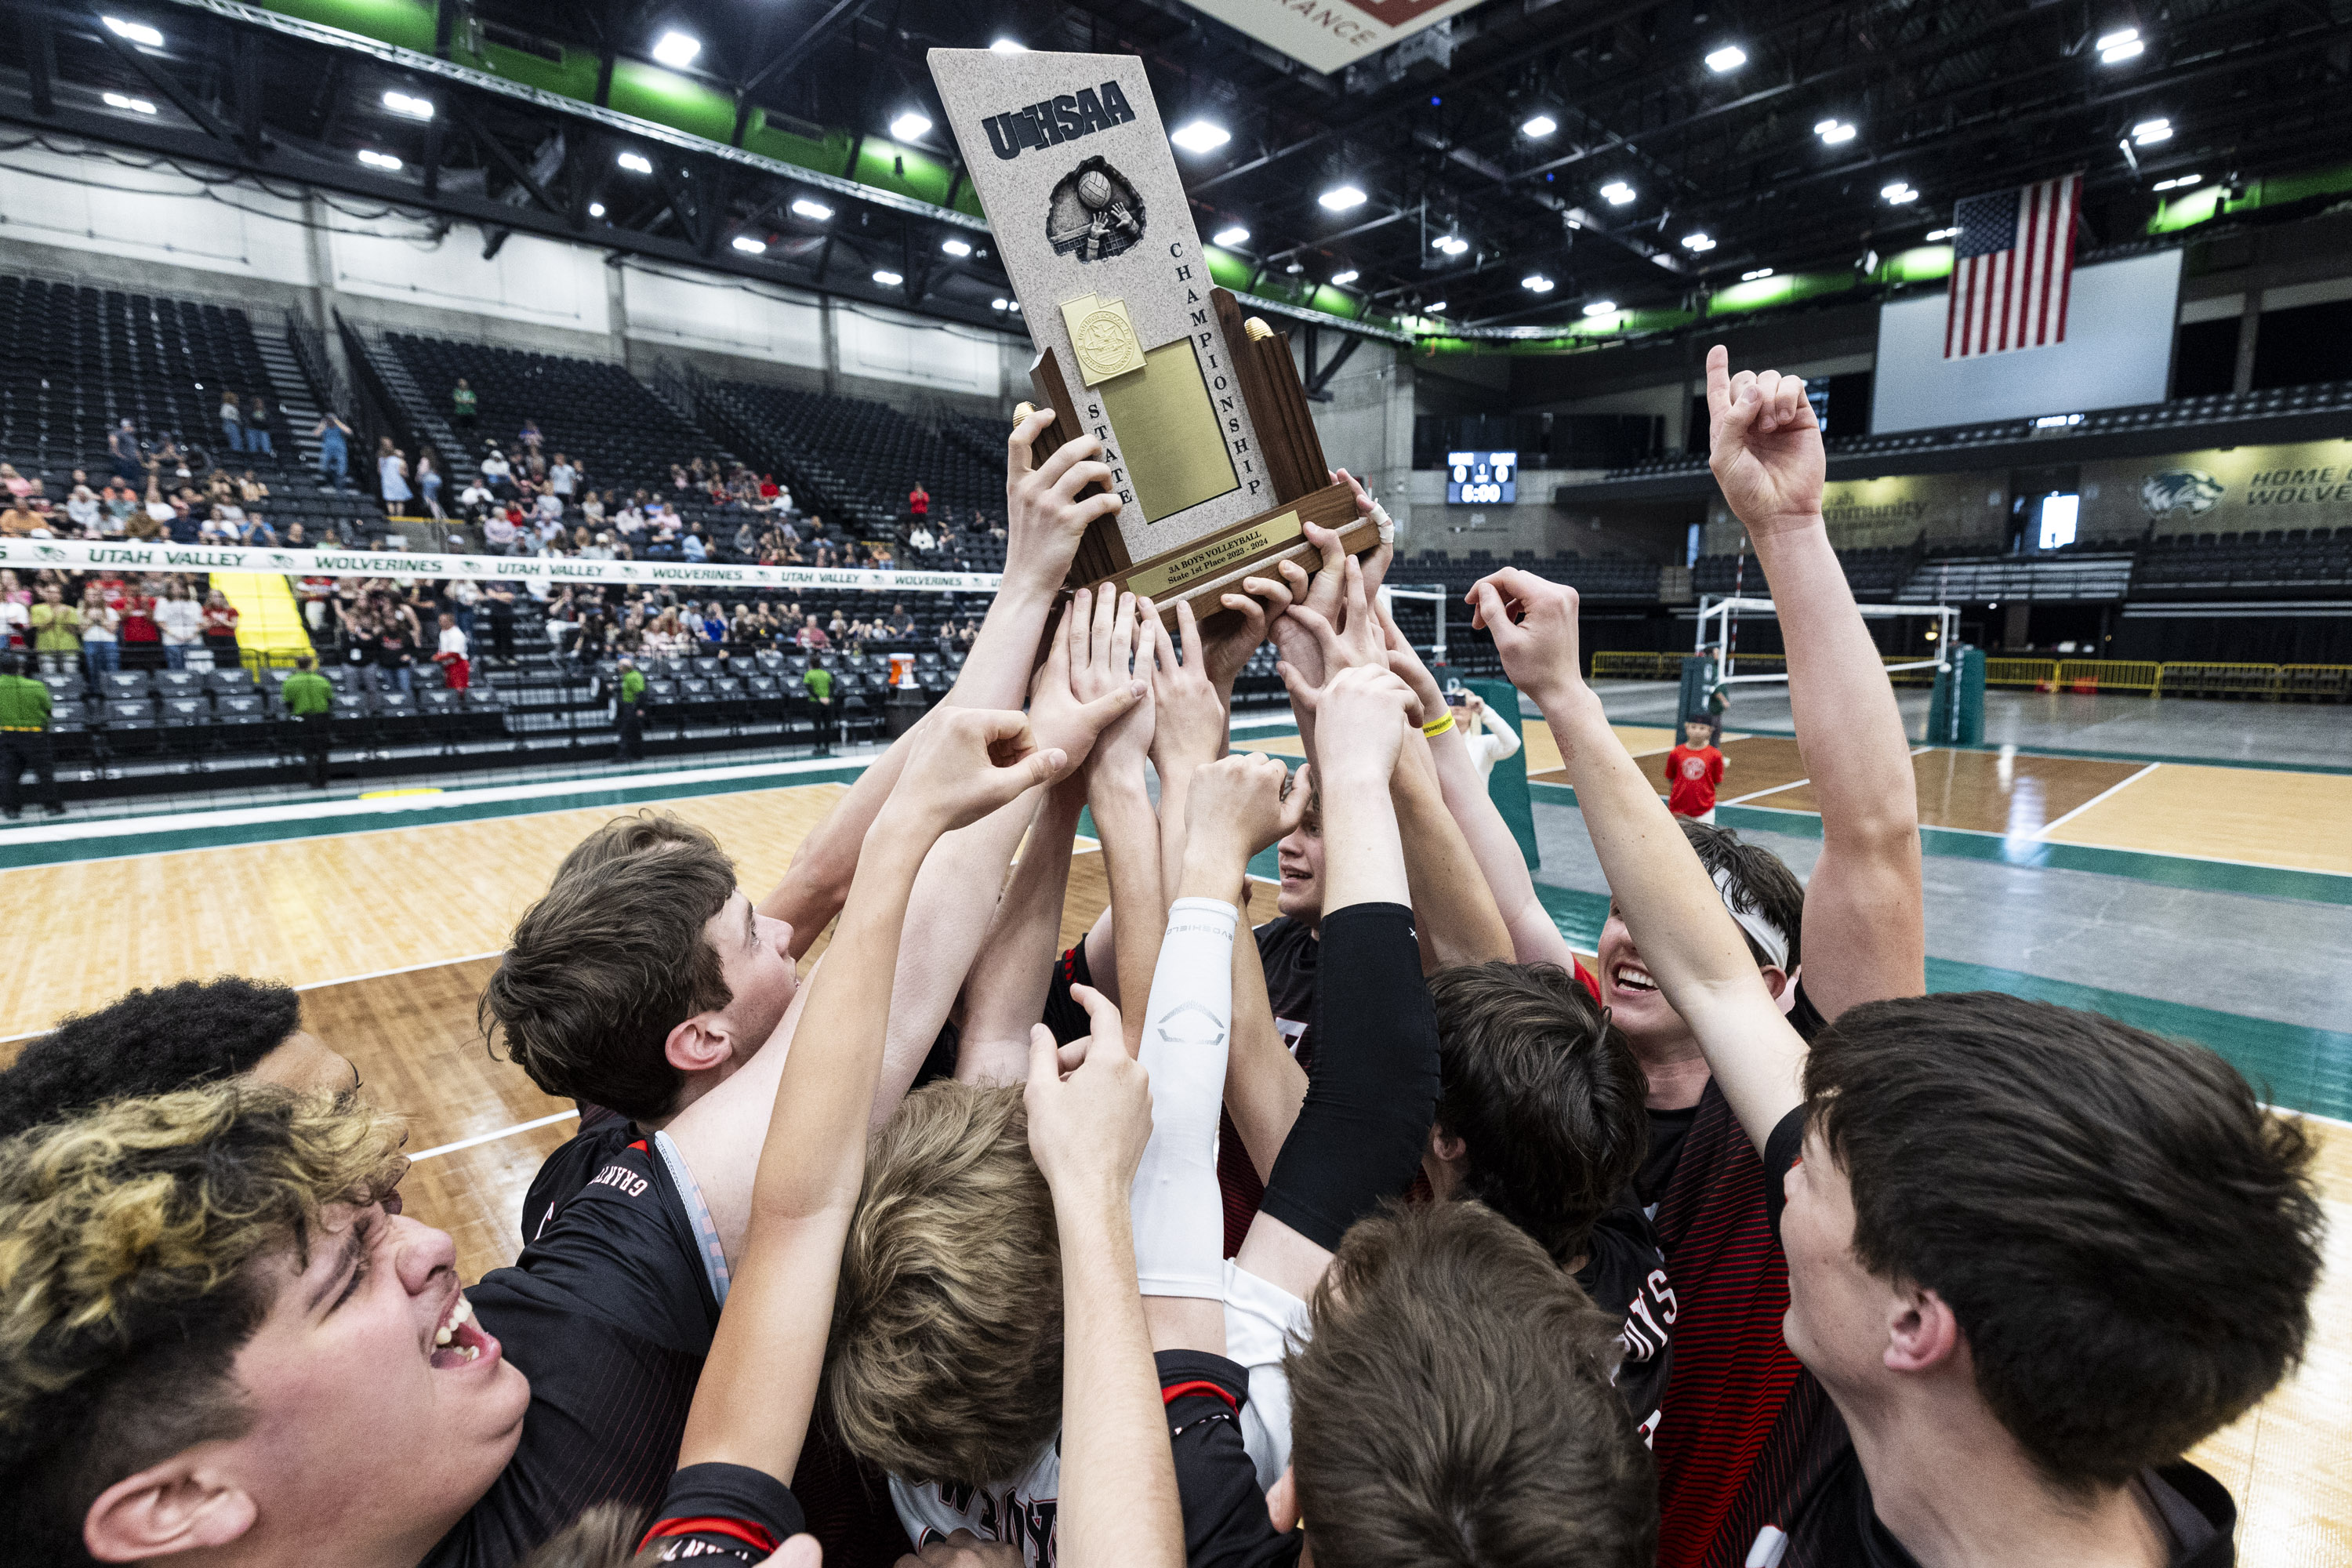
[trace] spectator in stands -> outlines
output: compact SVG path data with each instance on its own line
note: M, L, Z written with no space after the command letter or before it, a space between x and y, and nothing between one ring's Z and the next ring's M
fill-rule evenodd
M275 548L279 541L273 526L259 513L248 514L242 531L242 542L250 548Z
M123 483L135 488L143 475L144 466L133 420L124 417L109 436L109 451L114 475Z
M0 569L0 648L27 648L31 647L29 625L33 594L21 585L17 574L13 570Z
M404 605L394 605L377 617L369 637L373 646L373 668L376 681L391 683L402 696L413 693L415 660L418 645L413 615Z
M437 649L433 660L443 668L446 689L455 691L465 691L469 686L469 643L465 632L459 627L454 613L445 612L438 616Z
M244 423L247 452L274 457L274 438L272 427L272 414L262 393L255 392L248 396L245 404Z
M737 554L748 560L756 555L759 548L758 539L750 522L746 521L740 525L734 536L733 548Z
M453 423L458 429L470 435L476 430L478 420L478 397L467 379L461 376L457 378L451 393Z
M584 559L605 560L615 560L615 552L611 533L600 531L593 535L589 542L582 547L577 553ZM588 531L583 527L579 532L585 534Z
M67 515L75 529L84 537L95 537L99 534L103 513L100 500L86 484L77 484L69 493L66 505Z
M582 515L592 529L602 529L607 521L608 510L604 496L592 489L581 498L580 506Z
M254 470L247 468L236 482L236 488L238 498L247 506L256 505L269 499L270 492L268 486L257 479Z
M319 467L322 481L331 479L337 489L349 489L348 443L352 428L330 408L323 415L310 434L320 441Z
M919 552L929 553L937 547L937 541L925 524L919 522L909 531L908 542L910 548Z
M27 626L42 675L62 675L82 669L81 615L77 607L65 602L63 583L53 578L38 583L36 601L29 608Z
M427 446L421 448L415 469L416 487L428 515L437 520L446 517L439 501L444 481L435 460L432 447Z
M0 535L14 537L50 537L52 532L47 519L33 508L24 497L12 497L5 511L0 511Z
M510 514L503 510L491 510L483 523L485 548L493 554L511 555L519 552L518 528Z
M218 415L225 451L232 454L242 453L245 449L243 414L237 395L232 390L223 389Z
M152 576L142 576L125 584L110 602L120 615L119 631L122 668L136 669L163 668L165 660L161 645L161 629L154 617L156 601Z
M708 561L708 550L700 530L697 527L688 531L679 542L682 555L688 562L701 563Z
M649 656L658 658L678 658L688 653L688 638L676 610L665 609L646 625L643 634L644 649Z
M492 505L496 498L478 477L468 482L457 497L459 510L468 517L480 517L485 510Z
M573 498L580 472L563 453L557 452L547 470L547 488L568 505Z
M118 481L110 481L100 493L102 511L100 531L103 536L119 539L125 534L130 519L137 504L136 493L129 487Z
M914 620L902 602L894 604L886 623L886 635L892 639L905 640L913 638L915 631Z
M528 454L533 457L539 456L544 437L533 419L527 416L516 437Z
M154 608L155 622L161 629L163 648L167 668L174 670L186 668L188 650L202 645L204 629L202 608L184 579L174 578L165 589L163 598Z
M930 502L929 494L921 480L918 479L908 497L908 510L914 521L919 524L927 520Z
M838 644L848 636L849 628L847 621L842 610L835 608L827 627L828 634L835 643Z
M236 635L240 613L221 589L214 588L206 595L203 613L205 641L213 653L215 668L227 669L239 666L239 647Z
M511 499L519 493L514 486L510 461L493 443L487 447L478 467L480 480L499 499Z
M380 493L387 516L396 518L405 515L408 502L412 498L408 479L408 465L404 456L394 444L390 436L380 438L377 458Z
M514 589L509 582L493 582L484 584L482 594L489 614L492 649L495 656L501 659L511 659L513 652Z
M795 637L796 645L803 650L815 651L830 648L831 643L826 631L820 626L818 616L813 613L806 616Z
M84 584L79 621L81 646L89 680L95 685L100 678L121 668L121 650L118 631L122 616L110 601L104 582L93 577Z

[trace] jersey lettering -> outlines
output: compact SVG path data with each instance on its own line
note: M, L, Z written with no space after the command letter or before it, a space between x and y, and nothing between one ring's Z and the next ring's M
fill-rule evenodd
M613 1186L632 1197L641 1197L647 1192L650 1184L646 1178L636 1175L622 1165L613 1164L604 1168L589 1184Z

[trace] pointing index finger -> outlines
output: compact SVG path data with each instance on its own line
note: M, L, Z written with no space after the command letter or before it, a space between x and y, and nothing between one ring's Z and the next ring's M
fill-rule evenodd
M1706 361L1706 394L1710 415L1719 419L1728 406L1730 396L1727 346L1717 344L1709 349Z

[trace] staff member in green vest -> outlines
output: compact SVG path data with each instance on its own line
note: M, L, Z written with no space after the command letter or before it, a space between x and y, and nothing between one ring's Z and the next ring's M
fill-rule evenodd
M55 776L53 747L48 731L52 704L47 686L27 677L26 656L11 654L0 658L0 773L5 773L5 782L0 782L0 810L11 821L21 816L20 777L27 768L33 771L47 816L65 815Z
M281 687L281 698L289 713L295 717L302 728L302 743L311 787L324 789L328 784L330 760L332 689L329 681L313 668L312 656L301 655L296 660L297 673L288 678Z
M642 757L643 734L642 704L647 682L632 658L625 656L618 660L619 679L616 715L619 731L619 744L615 761L634 761Z
M821 753L826 751L832 720L834 677L831 671L813 662L803 677L803 684L820 709L817 722L817 749Z

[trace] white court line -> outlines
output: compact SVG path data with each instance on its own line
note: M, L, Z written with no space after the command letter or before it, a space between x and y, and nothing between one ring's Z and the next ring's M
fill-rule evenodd
M2162 763L2151 763L2137 772L2054 820L2047 823L2031 837L2042 839L2070 820L2095 806L2158 769Z
M1717 802L1717 805L1735 805L1748 801L1810 784L1810 779L1806 778L1761 790L1729 800Z
M500 1140L511 1135L575 1118L579 1115L577 1108L526 1121L496 1131L428 1149L409 1157L412 1165L432 1158Z

